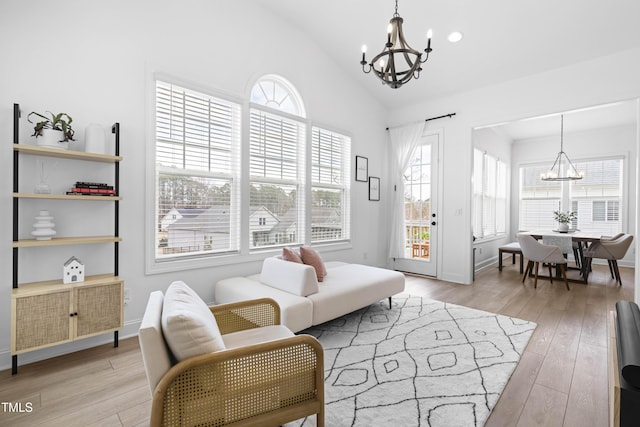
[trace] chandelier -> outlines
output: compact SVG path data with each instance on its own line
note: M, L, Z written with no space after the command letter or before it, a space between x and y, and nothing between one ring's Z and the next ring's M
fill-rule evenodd
M541 173L541 180L546 181L560 181L579 180L583 178L583 172L579 173L574 165L563 150L563 115L561 115L560 151L550 169L545 173Z
M421 65L428 60L429 53L432 51L431 44L432 30L427 31L427 46L424 50L425 56L422 57L423 53L411 48L406 41L402 29L403 19L398 13L398 1L396 0L395 5L395 12L388 25L387 32L387 41L382 52L375 56L369 64L365 57L367 48L364 44L362 48L362 59L360 62L364 73L370 73L372 70L376 76L381 79L383 83L395 89L400 87L413 78L419 78L420 71L422 71Z

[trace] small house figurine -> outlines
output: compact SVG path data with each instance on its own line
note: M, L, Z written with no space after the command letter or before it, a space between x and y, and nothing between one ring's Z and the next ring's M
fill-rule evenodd
M84 281L85 272L84 270L84 266L81 261L74 256L66 261L63 267L63 283L66 284L75 283Z

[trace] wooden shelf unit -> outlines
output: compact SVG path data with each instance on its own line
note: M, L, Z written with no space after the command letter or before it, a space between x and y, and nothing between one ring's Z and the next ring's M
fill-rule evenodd
M17 374L17 355L23 353L109 332L114 333L114 347L118 347L118 330L124 325L124 282L119 276L119 220L119 163L123 160L119 153L119 123L115 123L111 130L115 137L115 155L100 154L21 144L19 140L20 109L18 104L14 104L13 115L13 243L13 269L11 313L11 331L12 374ZM111 202L114 206L114 234L106 236L78 236L56 237L49 240L19 239L19 199ZM106 196L26 193L19 191L19 158L20 154L114 164L114 184L115 196ZM64 284L62 279L25 283L18 283L18 252L20 248L32 248L68 245L100 244L112 243L114 252L113 273L85 277L85 281Z

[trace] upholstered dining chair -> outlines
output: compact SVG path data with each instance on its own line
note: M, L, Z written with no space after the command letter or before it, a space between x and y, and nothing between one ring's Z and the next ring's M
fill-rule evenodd
M524 282L526 278L532 271L535 263L535 271L534 288L537 288L538 272L540 263L547 264L549 271L549 277L552 284L553 282L553 276L551 268L553 264L561 271L567 290L570 290L566 275L566 269L567 261L559 247L551 245L546 245L537 241L535 238L527 234L519 234L518 239L523 255L528 261L527 267L525 269L522 282Z
M280 323L280 308L274 300L266 298L207 307L186 285L172 293L175 284L184 286L184 282L174 282L165 295L160 291L151 292L139 331L139 339L143 361L152 396L150 426L277 426L315 413L317 426L324 426L324 367L323 348L314 337L307 335L295 335ZM220 348L211 352L208 348L215 345ZM203 354L201 348L207 348ZM212 340L208 338L219 335Z
M603 238L598 242L593 243L584 253L585 261L584 274L586 283L590 271L593 258L607 259L612 277L615 278L617 283L622 286L617 260L624 257L633 240L633 236L629 234L619 234L609 239Z

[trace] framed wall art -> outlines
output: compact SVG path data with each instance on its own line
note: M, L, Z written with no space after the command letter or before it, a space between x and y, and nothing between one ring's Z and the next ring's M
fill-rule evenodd
M369 176L369 200L372 201L379 201L380 199L380 178L371 176L370 178Z
M365 182L369 181L368 180L368 158L361 156L356 156L356 165L355 170L356 168L355 181Z

